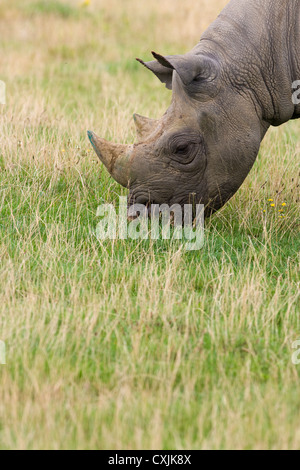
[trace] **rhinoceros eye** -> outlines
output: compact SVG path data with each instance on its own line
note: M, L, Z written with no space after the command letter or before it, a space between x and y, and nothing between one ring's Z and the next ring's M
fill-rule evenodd
M184 165L185 166L191 164L197 155L199 151L201 144L201 140L198 134L187 131L186 132L178 133L172 136L169 141L168 151L168 155L170 155L172 160L174 164Z
M190 144L188 143L183 143L179 145L178 145L175 151L176 154L179 155L184 155L188 153L190 146Z

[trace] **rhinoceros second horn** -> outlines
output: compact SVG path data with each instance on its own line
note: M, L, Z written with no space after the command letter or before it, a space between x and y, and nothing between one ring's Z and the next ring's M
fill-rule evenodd
M135 113L133 116L135 125L136 127L138 137L142 139L147 137L155 128L157 126L159 121L154 119L151 119Z

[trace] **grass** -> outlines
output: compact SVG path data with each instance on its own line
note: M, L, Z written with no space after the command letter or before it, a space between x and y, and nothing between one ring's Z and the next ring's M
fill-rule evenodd
M185 252L179 243L166 242L98 241L95 236L97 206L103 202L113 202L126 192L108 176L90 149L86 134L88 127L110 140L132 142L134 138L133 111L156 118L164 113L170 100L170 93L133 60L136 55L148 60L150 49L172 54L188 51L227 1L209 1L149 0L146 6L136 0L91 1L89 6L81 7L76 1L3 1L0 7L1 80L7 83L7 105L0 108L0 339L6 342L6 365L0 365L0 449L21 449L119 449L210 449L214 448L255 449L295 449L300 447L300 367L292 363L292 342L300 338L299 297L299 178L299 124L296 120L268 133L255 166L242 187L231 201L206 223L205 247L197 252Z

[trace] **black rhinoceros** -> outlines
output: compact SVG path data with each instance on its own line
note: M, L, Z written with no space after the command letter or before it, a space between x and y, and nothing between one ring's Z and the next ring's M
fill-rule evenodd
M155 74L173 92L171 105L161 119L154 120L134 115L140 141L131 146L114 144L99 138L92 132L88 132L89 138L98 156L115 180L129 189L129 201L144 204L182 204L189 203L191 192L198 201L206 206L206 216L223 206L242 184L257 156L261 142L270 125L276 126L300 117L300 28L300 0L232 0L205 32L193 50L183 55L163 56L153 52L154 61L141 63Z

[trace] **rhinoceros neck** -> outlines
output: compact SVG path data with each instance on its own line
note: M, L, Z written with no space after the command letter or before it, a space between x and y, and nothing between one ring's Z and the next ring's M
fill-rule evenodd
M218 55L222 64L226 85L235 87L239 93L247 93L251 99L255 101L258 112L262 120L271 125L279 125L293 118L300 117L300 105L295 105L292 100L292 83L300 79L300 0L294 0L282 1L278 0L232 0L202 36L197 48L209 50Z

